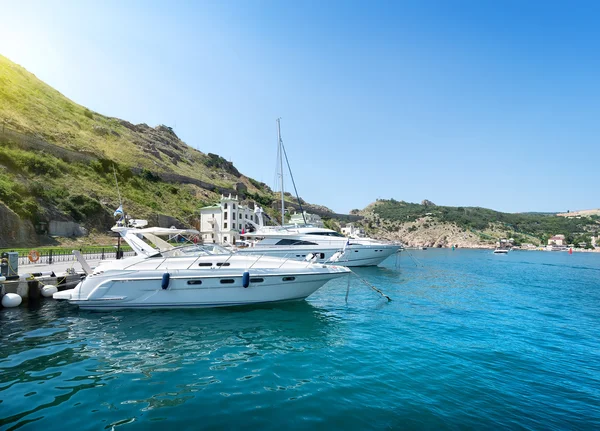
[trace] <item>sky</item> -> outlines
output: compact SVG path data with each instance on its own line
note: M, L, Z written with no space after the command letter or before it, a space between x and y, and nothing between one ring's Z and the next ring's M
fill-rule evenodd
M486 207L507 212L579 210L600 207L600 25L600 2L482 0L349 1L146 1L0 0L0 53L19 64L74 101L100 113L138 123L170 125L183 141L203 152L216 153L233 162L241 172L276 189L276 118L280 117L282 136L300 197L309 202L324 205L339 213L363 208L378 198L420 202L425 198L439 205Z

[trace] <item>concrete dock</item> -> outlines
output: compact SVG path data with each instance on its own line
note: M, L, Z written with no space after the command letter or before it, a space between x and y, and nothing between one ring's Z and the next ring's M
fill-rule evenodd
M18 294L22 299L22 304L30 300L38 300L43 297L42 292L42 288L49 285L56 286L59 291L70 289L75 287L86 275L80 263L73 256L73 261L61 262L50 264L34 264L22 265L19 269L19 277L0 282L0 303L4 294L13 293ZM89 265L93 268L101 262L100 258L87 261Z

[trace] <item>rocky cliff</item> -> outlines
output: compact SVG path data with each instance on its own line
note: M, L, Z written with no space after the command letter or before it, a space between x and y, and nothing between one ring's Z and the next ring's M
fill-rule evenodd
M34 246L38 244L38 239L33 225L30 221L22 219L5 205L0 202L0 248L9 247L18 245L24 247Z

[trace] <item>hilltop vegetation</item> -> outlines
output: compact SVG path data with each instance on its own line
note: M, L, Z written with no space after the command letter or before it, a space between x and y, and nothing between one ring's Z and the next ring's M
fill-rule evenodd
M504 213L488 209L476 207L457 207L437 206L430 202L422 204L391 200L379 200L368 208L364 213L371 215L371 227L385 227L388 231L401 229L401 225L410 224L407 231L412 232L438 224L455 227L463 233L475 234L483 242L491 243L501 236L515 238L518 242L530 242L545 244L552 235L563 234L569 243L590 242L590 236L597 235L600 228L600 216L594 215L589 217L575 218L560 217L552 214L516 213Z

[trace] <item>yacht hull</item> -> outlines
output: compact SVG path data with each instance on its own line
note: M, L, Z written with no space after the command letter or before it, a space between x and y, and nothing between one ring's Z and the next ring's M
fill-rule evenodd
M237 253L243 255L260 255L297 260L304 260L310 252L317 256L316 262L321 263L326 263L336 252L340 251L340 247L290 246L291 247L273 246L259 246L239 250ZM379 245L375 246L348 246L343 256L334 263L348 267L373 266L378 265L390 256L396 253L402 247L394 245Z
M339 272L300 274L291 273L287 274L267 275L257 271L250 277L248 287L243 287L244 283L243 277L240 273L205 276L184 274L177 271L169 273L168 287L164 288L163 273L130 273L125 276L113 277L109 274L99 277L84 280L71 294L69 302L85 310L150 309L227 307L297 300L302 300L309 296L330 280L348 273L340 268ZM82 292L90 293L82 297Z

